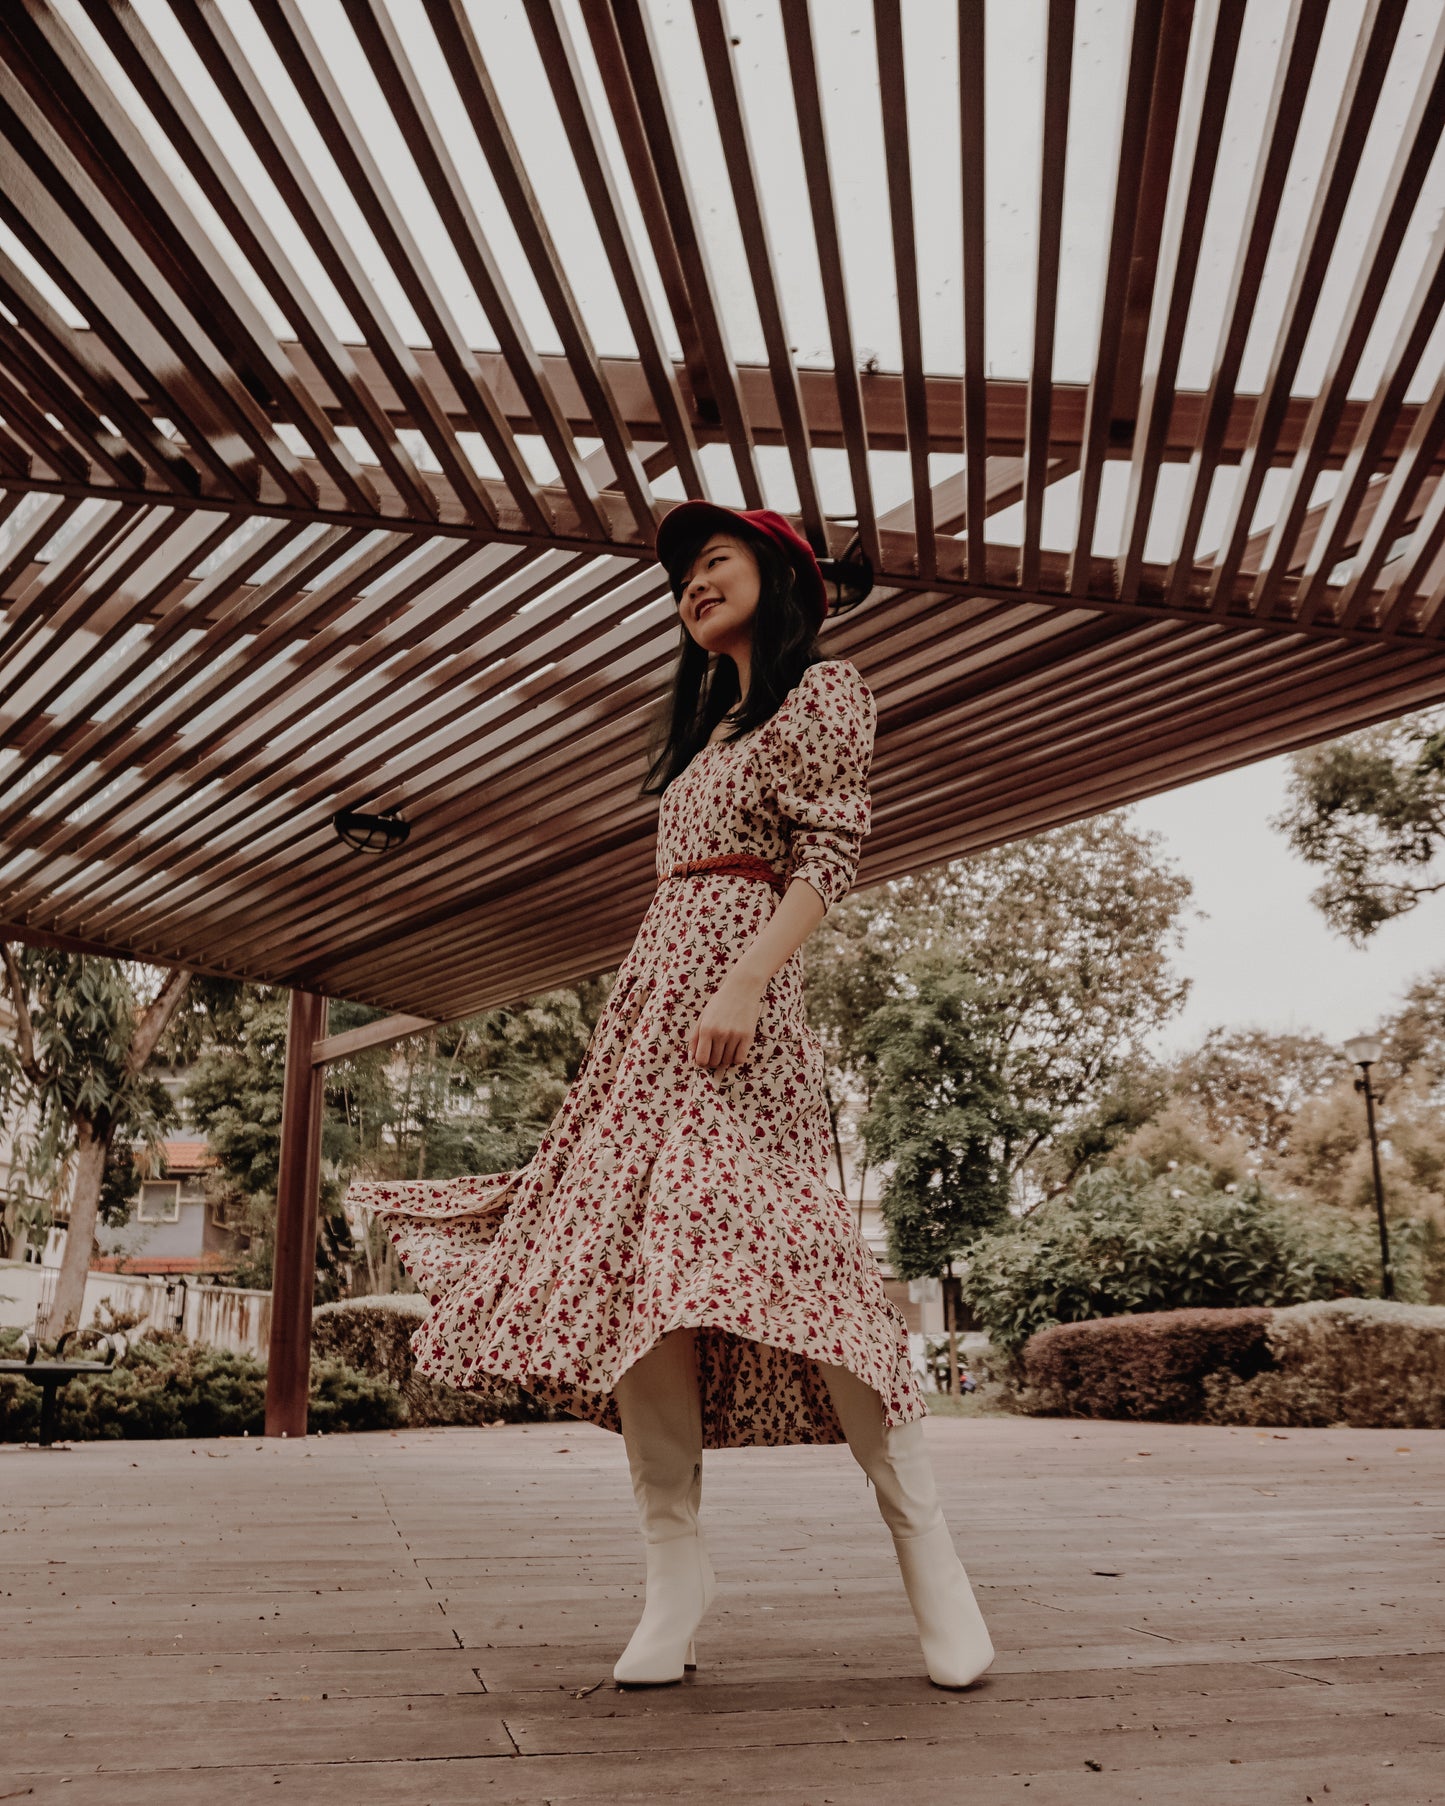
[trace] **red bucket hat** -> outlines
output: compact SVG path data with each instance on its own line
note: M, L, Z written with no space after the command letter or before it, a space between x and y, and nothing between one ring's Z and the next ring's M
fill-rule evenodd
M698 549L712 531L734 531L740 523L771 540L786 554L796 572L798 598L813 609L819 627L830 610L827 591L819 561L808 543L781 514L770 510L734 510L708 501L692 500L677 505L665 515L656 532L656 554L672 581L675 594L681 591L681 560Z

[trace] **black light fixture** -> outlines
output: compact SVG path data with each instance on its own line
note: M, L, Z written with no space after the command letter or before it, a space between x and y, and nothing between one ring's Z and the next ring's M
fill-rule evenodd
M829 610L830 615L846 614L865 600L874 587L874 573L871 562L863 552L860 536L856 535L838 559L818 559L820 573L833 592Z
M340 838L355 851L380 855L394 851L405 843L410 833L410 824L404 820L396 809L370 813L355 809L342 809L332 817L332 826Z

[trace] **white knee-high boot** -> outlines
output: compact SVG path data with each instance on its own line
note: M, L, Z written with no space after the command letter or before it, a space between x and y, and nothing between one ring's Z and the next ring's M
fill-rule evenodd
M695 1666L694 1633L714 1593L714 1577L697 1521L701 1492L702 1425L693 1330L670 1332L622 1376L614 1387L646 1549L646 1599L643 1614L627 1647L614 1667L614 1678L623 1685L657 1685L680 1680L686 1668Z
M820 1363L837 1414L856 1460L873 1482L881 1514L892 1535L907 1596L914 1613L930 1678L939 1686L964 1687L976 1680L993 1662L995 1651L967 1575L956 1553L939 1500L921 1421L885 1428L880 1396L848 1369Z

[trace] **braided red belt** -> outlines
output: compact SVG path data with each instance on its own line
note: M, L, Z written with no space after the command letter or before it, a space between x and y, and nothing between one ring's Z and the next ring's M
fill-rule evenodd
M768 861L760 856L738 854L717 856L698 860L678 862L661 874L658 880L659 884L668 878L714 873L724 873L768 882L780 896L787 890L788 876L779 873Z

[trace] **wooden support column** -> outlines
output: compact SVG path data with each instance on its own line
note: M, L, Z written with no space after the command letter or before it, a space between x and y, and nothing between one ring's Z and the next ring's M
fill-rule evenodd
M307 1428L311 1331L317 1241L322 1111L325 1067L313 1061L313 1046L324 1037L327 1025L327 999L315 993L293 990L290 1001L283 1098L266 1402L266 1436L303 1437Z

